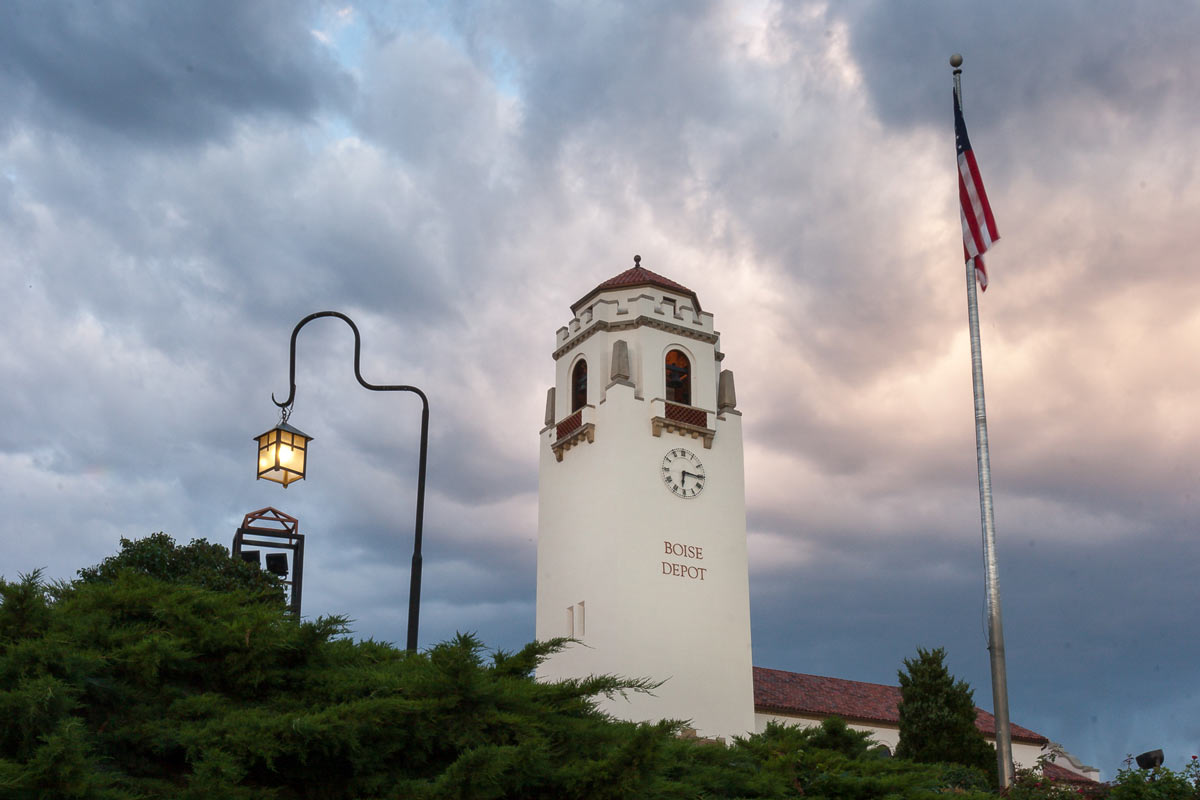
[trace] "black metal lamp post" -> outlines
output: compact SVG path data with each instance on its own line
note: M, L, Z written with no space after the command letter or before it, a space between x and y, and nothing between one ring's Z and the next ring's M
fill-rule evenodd
M284 402L277 401L272 392L272 401L282 410L283 419L278 427L256 438L259 443L259 477L279 482L284 485L305 478L307 443L312 439L286 423L295 398L296 342L300 330L312 320L323 317L335 317L347 322L354 334L354 374L361 386L372 391L401 391L414 393L421 399L422 409L414 545L410 577L409 611L407 635L407 651L416 652L419 618L422 559L421 553L428 438L429 405L426 395L417 387L405 385L375 385L365 381L360 372L360 333L354 322L347 315L333 311L324 311L311 314L300 321L293 330L290 348L290 393Z

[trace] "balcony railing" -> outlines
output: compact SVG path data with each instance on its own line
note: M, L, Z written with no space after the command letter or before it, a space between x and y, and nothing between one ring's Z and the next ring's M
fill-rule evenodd
M556 439L562 439L582 426L582 408L564 419L557 424L556 435Z
M660 437L663 432L674 433L703 440L703 445L707 450L711 447L716 431L708 426L711 412L702 408L657 399L653 401L655 416L651 418L653 436Z
M670 402L665 402L665 419L707 428L708 413L702 409Z
M594 419L595 409L591 406L585 406L558 422L555 427L555 440L550 444L557 461L561 462L563 458L563 453L574 445L586 442L590 443L594 441L595 431ZM589 421L584 421L585 415Z

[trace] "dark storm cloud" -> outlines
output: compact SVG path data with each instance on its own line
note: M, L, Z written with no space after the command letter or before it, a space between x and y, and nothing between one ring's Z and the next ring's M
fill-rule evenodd
M539 195L556 202L559 213L571 210L570 194L577 192L579 204L601 204L621 219L638 214L641 203L649 204L659 228L699 243L728 246L729 236L717 215L727 207L718 196L726 171L738 168L723 159L707 164L709 139L716 137L737 147L753 148L753 139L771 134L757 130L761 109L748 72L723 37L726 10L716 3L665 4L649 8L640 5L567 8L555 3L541 3L527 14L511 15L503 4L484 3L463 14L462 35L476 63L495 67L504 85L512 85L520 101L519 152L532 163Z
M380 41L372 48L360 111L359 126L363 133L387 144L389 148L421 170L447 167L451 161L465 159L473 169L493 168L502 135L501 103L496 95L492 76L476 68L464 53L443 40L398 34Z
M519 454L497 447L496 443L487 441L482 431L457 427L440 441L441 460L437 465L439 488L458 502L470 505L492 502L523 493L537 493L536 477Z
M444 279L432 254L438 243L425 234L432 212L421 191L390 170L372 170L369 164L347 170L337 163L314 164L302 142L269 128L230 147L213 147L197 158L184 160L150 150L113 162L91 158L87 151L58 141L21 149L10 163L19 177L18 194L25 208L43 205L61 210L53 220L12 226L12 242L44 250L44 256L30 259L31 283L62 305L119 312L135 326L169 309L172 321L142 332L151 341L176 336L175 346L192 347L204 341L193 330L207 326L210 305L254 308L253 320L285 324L312 311L358 302L369 308L402 309L407 320L446 313L439 286Z
M645 265L691 286L715 315L744 414L756 663L886 683L918 644L947 645L954 667L990 705L981 620L979 526L946 56L967 54L967 117L1003 232L982 314L1014 716L1111 773L1125 752L1194 740L1193 648L1170 635L1190 625L1197 442L1195 362L1200 291L1189 256L1199 202L1194 185L1191 11L1074 4L1006 6L782 3L536 4L461 3L449 7L177 6L9 6L0 33L0 94L12 109L0 145L0 334L0 505L7 510L2 570L47 566L57 578L111 554L118 538L160 530L228 542L245 511L271 505L298 516L310 537L309 613L350 613L359 634L403 642L414 508L418 406L413 398L367 393L353 381L351 332L336 320L313 323L299 341L295 425L316 436L308 480L287 490L253 479L251 437L278 419L269 396L286 394L288 337L296 321L315 310L344 310L361 326L366 380L421 385L432 401L422 646L473 629L489 644L515 648L532 636L538 438L556 328L570 320L569 303L643 254ZM1164 699L1124 688L1151 673Z
M142 142L189 143L226 135L236 120L247 115L279 115L303 120L311 117L324 102L339 102L349 89L348 80L321 49L309 30L314 3L272 2L243 3L223 0L201 3L120 2L6 3L0 24L0 95L8 109L19 108L55 132L102 130Z
M535 148L540 157L584 171L580 184L589 201L621 205L634 198L650 207L657 228L698 245L735 253L748 247L758 264L783 270L796 284L820 287L823 301L797 310L788 339L813 352L817 360L864 373L877 369L885 356L863 344L901 326L931 339L943 312L922 308L927 299L920 284L887 279L908 266L881 246L895 237L893 208L915 202L892 184L860 190L867 176L909 174L906 149L873 149L862 159L848 135L859 121L841 111L820 83L843 66L830 51L781 47L778 64L761 63L729 40L727 28L736 14L716 3L660 6L623 15L610 6L567 14L552 4L531 15L502 15L491 5L473 11L463 33L479 64L501 60L521 94L522 146ZM796 35L805 38L827 26L806 16ZM885 357L893 361L905 355L892 350Z
M418 269L440 283L441 290L470 300L502 267L497 258L508 239L529 236L526 162L512 149L518 114L511 101L498 96L494 77L477 68L460 50L437 38L409 34L379 35L366 54L367 75L353 120L366 141L396 159L413 188L417 189L425 214L418 227L400 231L400 238L420 240L425 248Z
M463 36L480 62L497 64L528 101L525 144L542 159L557 152L564 139L579 129L594 126L620 137L629 149L653 148L658 158L642 162L641 167L673 172L681 166L680 153L670 146L672 137L661 134L691 119L709 120L726 117L727 105L737 97L726 73L706 57L722 48L715 3L664 4L650 10L639 4L614 3L592 8L571 8L545 1L521 15L512 15L503 3L480 3L463 19ZM671 114L671 110L687 108L686 115Z
M1198 71L1194 60L1184 56L1200 27L1200 13L1194 5L1149 4L1132 12L1125 3L1075 0L1050 4L1027 2L975 8L947 0L920 2L906 1L893 3L841 3L830 6L829 18L847 20L851 31L851 45L879 116L893 125L943 124L949 112L949 84L927 80L930 74L942 68L949 79L948 56L955 51L966 55L964 101L970 103L972 123L991 126L1009 114L1056 114L1058 109L1080 112L1084 106L1100 107L1130 118L1158 114L1192 94ZM1098 129L1082 125L1067 138L1093 141ZM986 87L986 101L972 92Z
M1086 547L1047 541L1009 526L1001 542L1001 580L1013 721L1055 737L1072 730L1068 748L1103 747L1107 753L1140 752L1165 737L1185 741L1194 734L1200 698L1170 687L1187 687L1200 648L1173 630L1168 606L1180 600L1169 587L1186 578L1198 546L1156 536L1136 545L1109 543ZM821 558L827 568L761 576L753 585L755 664L770 666L804 664L801 671L893 684L902 658L914 655L916 648L949 645L953 671L973 684L977 703L990 708L990 680L982 653L987 643L979 604L983 593L977 539L922 545L919 530L834 559ZM1141 715L1163 721L1158 731L1141 724ZM1142 657L1128 651L1130 640L1141 642ZM902 605L882 599L903 595ZM1145 575L1155 575L1153 586L1147 585ZM871 591L845 591L869 585Z

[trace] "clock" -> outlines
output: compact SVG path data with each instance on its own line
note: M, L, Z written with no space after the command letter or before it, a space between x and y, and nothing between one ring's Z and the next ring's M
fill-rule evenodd
M703 491L707 479L703 464L695 454L685 448L676 448L667 452L662 461L660 474L667 489L677 496L683 498L693 498Z

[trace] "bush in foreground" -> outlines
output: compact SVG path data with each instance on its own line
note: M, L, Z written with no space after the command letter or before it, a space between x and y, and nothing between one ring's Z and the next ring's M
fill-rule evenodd
M680 723L636 724L614 720L596 709L596 697L653 689L646 681L601 676L550 683L534 681L533 671L565 642L533 643L514 653L488 653L474 636L463 635L415 655L378 641L349 639L344 617L299 622L249 578L227 586L226 566L207 546L188 545L202 569L193 569L172 542L159 539L145 545L122 542L124 563L106 561L69 585L46 585L36 572L15 582L0 581L0 798L206 798L661 798L932 798L953 790L960 800L991 798L951 767L880 758L867 737L835 719L809 730L773 725L764 732L723 746L679 738Z
M177 545L167 533L158 532L137 540L120 538L120 552L97 565L79 570L76 583L111 583L121 571L129 571L174 584L182 584L219 591L245 590L261 602L284 604L285 596L281 579L249 562L232 558L229 550L222 545L196 539L184 546Z

